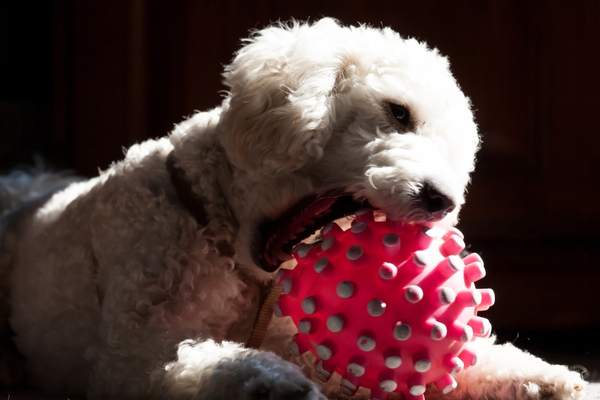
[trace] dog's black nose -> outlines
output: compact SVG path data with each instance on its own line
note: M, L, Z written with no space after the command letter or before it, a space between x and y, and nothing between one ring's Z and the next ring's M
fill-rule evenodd
M423 186L420 193L421 200L423 204L423 208L428 212L432 214L442 214L444 215L452 211L455 207L455 203L448 196L444 194L436 188L433 184L426 182Z

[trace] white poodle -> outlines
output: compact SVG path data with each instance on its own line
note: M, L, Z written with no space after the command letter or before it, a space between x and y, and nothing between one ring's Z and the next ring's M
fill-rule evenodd
M260 349L247 347L262 302L278 266L289 258L290 248L324 223L367 206L384 210L394 218L417 222L440 220L455 225L480 141L469 103L450 72L447 59L415 39L404 39L390 28L344 27L328 18L316 22L267 27L248 38L223 75L229 92L220 107L196 114L176 127L170 136L131 146L124 159L91 180L75 183L13 212L5 212L0 277L0 299L8 314L17 350L26 358L31 383L55 392L85 394L91 399L167 398L176 399L310 399L342 397L349 389L346 381L321 384L307 378L325 375L310 369L311 363L294 352L292 337L294 329L286 318L273 318ZM479 342L480 362L458 375L459 387L446 398L529 399L578 399L585 384L578 374L562 366L552 366L509 345L496 345L487 340ZM32 193L19 193L14 181L4 179L4 201Z

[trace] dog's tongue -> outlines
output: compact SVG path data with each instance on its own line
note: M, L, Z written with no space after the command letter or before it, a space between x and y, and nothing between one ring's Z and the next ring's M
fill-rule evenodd
M338 199L335 195L326 195L321 197L314 196L299 203L281 217L272 231L268 233L269 236L266 244L264 257L268 264L273 268L285 261L291 258L291 249L283 248L295 239L302 240L298 236L306 232L307 227L311 226L315 230L321 227L312 225L321 216L326 214L331 209Z

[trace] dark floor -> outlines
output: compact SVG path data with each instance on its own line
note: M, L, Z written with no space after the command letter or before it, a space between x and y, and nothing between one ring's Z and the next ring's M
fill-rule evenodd
M57 397L41 396L33 392L26 391L22 392L4 392L0 391L0 399L5 400L72 400L65 397ZM595 383L588 386L583 400L600 400L600 383Z
M561 332L533 331L518 331L507 329L500 329L495 332L499 342L511 342L518 347L543 358L549 362L566 365L581 372L587 381L593 382L586 391L584 400L600 400L600 344L598 340L600 336L600 329L581 329ZM30 390L18 390L8 391L0 389L0 400L75 400L64 396L44 396Z

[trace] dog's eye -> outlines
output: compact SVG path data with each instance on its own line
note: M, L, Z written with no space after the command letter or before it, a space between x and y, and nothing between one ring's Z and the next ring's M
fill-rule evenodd
M396 120L404 126L408 126L411 122L409 110L405 106L393 103L389 103L389 108L392 115Z

